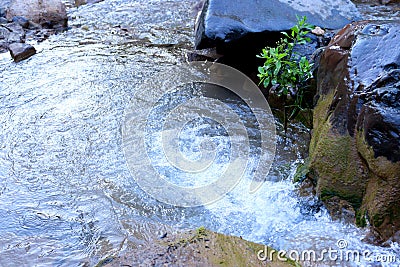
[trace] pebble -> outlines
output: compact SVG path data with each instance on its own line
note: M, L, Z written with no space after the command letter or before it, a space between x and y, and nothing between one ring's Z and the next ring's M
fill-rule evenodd
M321 36L325 34L325 31L321 28L317 26L311 31L311 32L316 35Z

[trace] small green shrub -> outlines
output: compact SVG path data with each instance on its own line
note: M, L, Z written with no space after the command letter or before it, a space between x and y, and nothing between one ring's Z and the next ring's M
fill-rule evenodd
M300 109L304 93L303 88L305 84L312 76L312 65L305 56L301 56L294 51L295 45L302 45L310 42L310 38L305 36L315 27L310 24L306 23L306 15L301 18L297 17L297 24L291 28L290 34L286 32L282 32L283 36L277 43L276 47L267 47L263 49L261 54L256 56L265 60L264 65L259 67L258 68L258 76L262 85L269 90L274 88L278 96L284 97L285 105L288 97L295 97L292 114Z

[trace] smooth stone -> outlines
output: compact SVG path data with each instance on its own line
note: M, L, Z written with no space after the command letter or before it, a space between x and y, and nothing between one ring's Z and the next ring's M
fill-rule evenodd
M287 0L276 0L264 1L250 0L246 1L238 0L206 0L202 11L196 23L195 44L197 49L207 48L216 46L220 43L227 43L232 42L245 36L250 33L277 32L290 30L297 22L296 15L301 16L307 16L307 22L325 29L340 29L350 22L362 19L355 5L350 0L330 0L326 1L318 0L293 1Z
M384 242L390 239L399 240L400 235L395 234L400 231L400 84L400 51L398 47L400 40L400 21L360 21L348 25L337 33L322 54L317 76L317 104L314 109L313 132L310 144L308 164L309 168L309 178L316 182L316 193L324 202L329 211L336 213L338 209L342 210L340 200L347 201L356 211L356 222L361 226L369 224L378 242Z

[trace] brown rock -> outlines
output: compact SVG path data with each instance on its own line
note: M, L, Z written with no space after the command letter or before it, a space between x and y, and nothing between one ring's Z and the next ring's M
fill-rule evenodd
M9 45L9 50L11 55L15 62L19 62L30 57L36 53L36 49L32 46L28 44L22 43L14 43Z
M321 28L317 26L317 27L314 28L311 32L316 35L321 36L325 34L325 31Z
M269 266L281 267L290 266L298 266L298 263L284 259L278 260L277 253L268 253L272 248L244 240L240 237L228 236L210 231L201 227L195 231L190 231L173 234L169 234L160 240L155 240L148 245L144 245L131 251L126 250L119 256L106 258L99 262L96 266L110 267L129 266L250 266L248 267ZM258 259L258 255L266 258L266 260ZM272 255L272 260L271 262L268 255Z
M357 214L357 220L361 226L367 219L380 240L387 240L400 230L400 83L400 51L397 46L400 41L400 23L393 21L365 21L346 25L332 40L321 57L317 80L318 86L318 102L314 111L313 134L310 145L309 169L316 181L316 192L326 204L332 215L350 218L354 212L347 206L343 215L342 203L349 203Z

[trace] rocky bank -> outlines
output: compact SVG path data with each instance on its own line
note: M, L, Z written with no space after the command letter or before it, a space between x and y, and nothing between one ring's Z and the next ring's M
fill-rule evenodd
M307 16L309 22L325 30L324 36L310 36L314 41L302 54L313 55L316 68L313 125L308 161L299 171L298 179L303 181L303 188L310 186L330 211L333 218L345 219L353 222L362 227L369 225L374 236L369 241L380 243L389 240L399 241L400 219L400 90L400 23L396 20L400 11L399 1L355 1L356 5L350 1L306 2L300 4L289 1L276 1L272 4L258 1L222 1L206 0L196 24L196 48L201 49L206 48L211 58L216 55L215 60L234 66L249 75L256 81L255 70L262 63L254 57L263 47L273 45L280 36L280 32L289 30L296 22L296 15ZM385 17L392 19L392 21L381 20ZM319 48L318 53L314 53Z
M50 35L66 29L68 21L65 4L60 0L46 0L42 1L34 0L18 0L6 1L2 0L0 3L0 53L9 51L15 63L28 58L36 53L35 48L26 41L35 42L42 41L49 37Z
M364 226L369 223L380 241L384 241L392 237L398 240L396 233L400 230L400 83L400 54L399 50L400 32L400 23L391 21L364 21L347 25L332 40L321 57L318 75L318 101L314 111L314 128L310 146L309 167L310 171L308 175L316 186L316 192L329 207L334 206L338 199L348 202L355 209L357 225ZM336 212L343 212L336 208Z
M250 266L273 266L277 267L294 266L299 266L299 264L288 259L282 260L278 260L277 253L273 253L272 262L269 258L264 261L259 259L257 255L260 250L265 251L266 247L262 245L247 241L239 237L227 236L210 231L203 228L200 228L194 231L188 231L167 236L155 241L151 248L145 248L137 249L131 252L125 252L123 256L109 257L98 263L96 267L138 266ZM268 252L273 250L271 248L267 248ZM265 255L260 254L262 258Z

